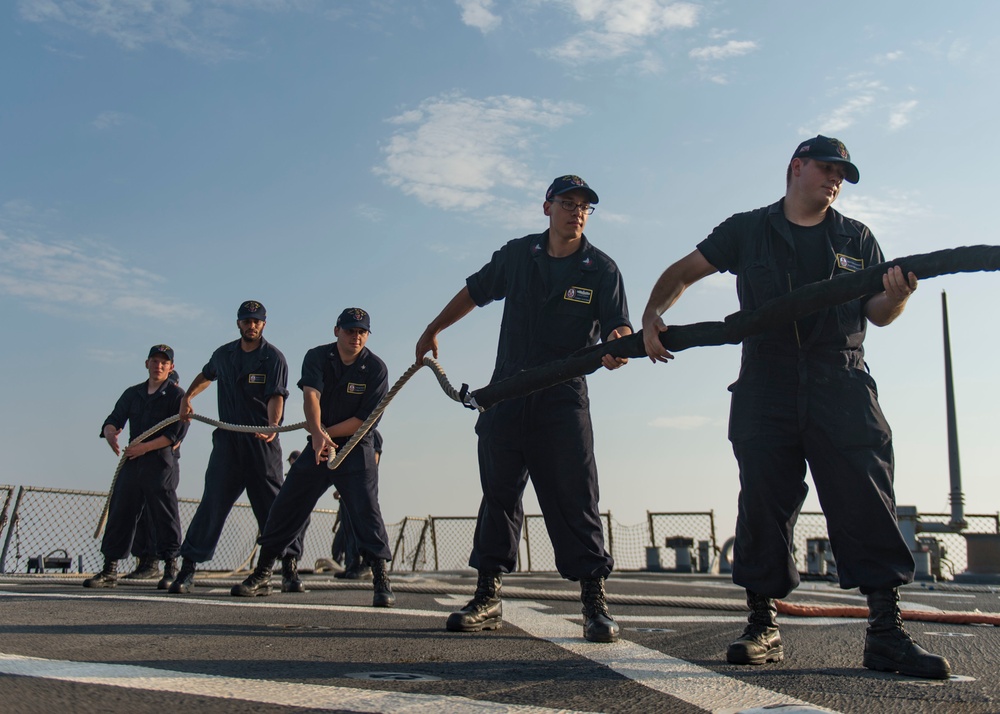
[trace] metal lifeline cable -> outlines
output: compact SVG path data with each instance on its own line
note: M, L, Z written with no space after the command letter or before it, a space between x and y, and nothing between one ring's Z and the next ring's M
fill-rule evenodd
M398 379L368 417L342 448L332 452L327 462L328 469L337 469L348 455L379 419L391 401L411 377L425 365L433 370L442 389L448 397L455 401L468 404L464 399L467 388L464 384L462 391L456 390L450 383L443 369L436 360L425 356L421 362L411 365ZM298 422L293 424L273 427L228 424L193 412L189 418L229 431L264 434L288 432L306 428L307 422ZM94 535L95 539L100 538L107 521L111 498L118 477L127 459L122 448L122 455L114 472L108 494ZM167 418L151 427L129 442L129 445L142 442L180 419L179 414Z

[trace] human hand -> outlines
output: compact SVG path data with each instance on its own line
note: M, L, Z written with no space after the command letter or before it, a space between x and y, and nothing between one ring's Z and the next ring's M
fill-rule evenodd
M125 452L125 456L130 460L137 458L151 451L147 442L140 442L127 445Z
M428 327L417 341L415 352L416 360L415 364L422 364L424 356L430 351L434 359L438 358L438 344L435 333Z
M113 425L109 424L103 428L103 435L112 450L116 456L120 456L120 447L118 441L118 436L121 432L121 429L116 429Z
M917 288L918 280L913 272L909 272L905 278L901 267L897 265L889 269L883 276L882 282L887 297L891 300L898 304L905 302Z
M317 465L332 458L336 451L336 446L324 428L317 431L310 430L311 443L315 453L315 462Z
M628 363L628 357L618 357L608 354L602 355L602 365L609 370L615 370ZM624 335L620 333L618 329L616 329L609 335L608 340L609 341L623 337Z
M661 316L655 315L651 316L645 316L643 320L643 341L645 350L647 355L653 363L660 362L667 362L675 357L665 349L660 340L660 334L664 332L668 329L663 321Z

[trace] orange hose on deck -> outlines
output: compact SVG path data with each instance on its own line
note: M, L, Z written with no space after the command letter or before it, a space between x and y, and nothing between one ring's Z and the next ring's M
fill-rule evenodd
M985 624L1000 626L1000 615L975 612L934 612L907 610L901 610L903 620L963 624ZM868 608L852 606L802 605L788 603L780 600L776 601L777 611L781 614L809 617L840 617L867 618L869 613Z

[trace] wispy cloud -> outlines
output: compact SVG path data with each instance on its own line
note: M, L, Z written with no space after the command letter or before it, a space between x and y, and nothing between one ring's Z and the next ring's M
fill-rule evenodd
M689 56L693 59L700 61L709 61L722 60L745 55L758 49L757 43L752 41L739 41L731 40L722 45L709 46L700 48L696 48L690 51Z
M919 103L915 100L909 100L896 105L889 115L889 127L890 131L895 131L910 123L910 117Z
M160 45L208 61L221 61L242 57L246 53L234 46L239 14L253 11L270 12L311 9L319 11L322 7L309 0L200 0L193 2L186 0L19 0L20 16L26 21L43 24L68 26L91 35L107 37L125 49L133 51L152 45Z
M91 126L99 130L107 130L125 123L129 118L128 114L112 111L103 111L91 122Z
M902 51L892 51L876 56L874 61L885 63L898 61L903 58L904 54Z
M537 198L545 192L529 162L542 141L538 135L565 125L585 110L575 103L500 96L475 99L456 93L426 99L418 108L402 112L388 121L398 128L381 148L385 160L373 170L384 181L427 205L451 211L476 211L507 224L521 219L510 214L523 211L528 197Z
M642 50L650 41L670 30L691 28L697 25L700 7L692 3L663 0L563 0L562 5L568 9L580 23L590 28L574 35L548 52L549 56L563 61L572 62L603 60Z
M689 415L691 416L659 417L650 421L648 425L654 428L678 430L686 431L698 429L704 427L713 423L713 419L709 417Z
M837 135L855 124L860 118L864 117L878 105L878 99L886 93L886 88L880 81L872 79L866 74L852 76L845 84L829 90L830 102L835 105L833 109L811 121L811 128L801 128L800 132L803 136L814 135L818 132L827 135Z
M494 0L455 0L462 12L461 16L462 22L485 33L492 31L499 27L501 23L501 18L492 12Z
M912 88L896 90L867 73L851 76L845 84L833 88L826 94L833 108L822 116L816 117L808 128L800 128L799 133L804 136L814 135L818 132L829 135L837 135L854 126L857 122L864 120L884 125L891 131L895 131L910 123L918 102L912 99L899 99L898 94L912 94Z
M877 235L885 231L898 231L931 215L924 202L903 191L893 191L882 197L851 193L839 198L836 206L837 210L868 225Z
M355 207L356 214L369 222L376 223L382 222L385 218L385 211L371 204L363 203Z
M0 294L17 301L30 308L52 314L79 316L86 313L117 316L134 315L156 319L189 318L199 313L198 309L163 293L164 279L150 271L130 265L125 258L100 242L84 240L45 240L21 229L0 227ZM6 203L0 211L0 221L4 224L17 223L26 209L21 202L13 212Z

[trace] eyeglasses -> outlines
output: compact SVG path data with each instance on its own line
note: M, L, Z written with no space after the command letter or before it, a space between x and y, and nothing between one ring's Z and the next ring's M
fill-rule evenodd
M572 213L579 211L581 211L586 215L592 215L596 207L586 203L577 203L567 200L557 200L553 202L558 204L566 211Z

